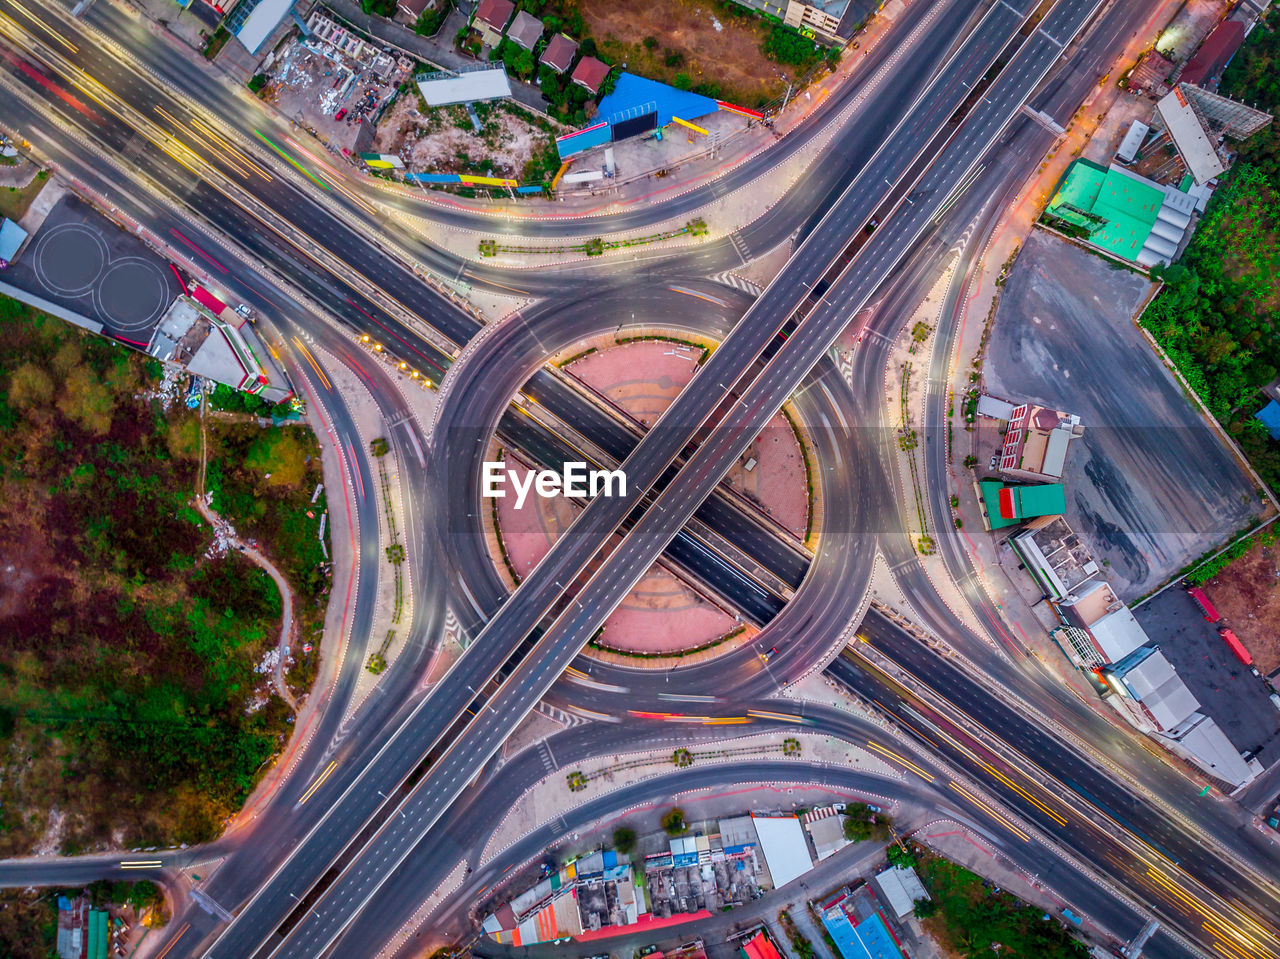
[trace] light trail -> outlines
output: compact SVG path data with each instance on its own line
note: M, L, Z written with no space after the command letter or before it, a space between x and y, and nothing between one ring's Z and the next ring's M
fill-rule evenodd
M969 791L955 782L949 783L950 788L957 792L981 809L989 816L1023 839L1024 843L1030 841L1030 836L1018 827L1009 819Z
M297 806L304 805L309 800L332 773L336 767L337 761L333 759L316 780L306 791L298 801Z
M314 183L327 191L331 190L328 184L320 180L271 140L255 128L254 134L282 158Z

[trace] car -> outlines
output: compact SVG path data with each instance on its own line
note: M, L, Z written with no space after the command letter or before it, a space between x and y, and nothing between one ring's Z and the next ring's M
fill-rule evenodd
M253 312L246 304L239 304L234 307L234 312L246 319L252 319Z
M347 108L343 107L336 112L334 116L335 121L340 121L346 116L347 112Z
M766 663L777 654L779 650L777 646L774 646L761 656Z

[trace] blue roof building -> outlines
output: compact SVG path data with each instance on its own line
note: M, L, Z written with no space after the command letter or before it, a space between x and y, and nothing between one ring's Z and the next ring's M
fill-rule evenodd
M823 911L822 923L835 942L842 959L903 959L903 953L881 915L877 912L861 920L855 926L846 912L837 905Z
M1272 400L1253 417L1263 423L1273 440L1280 441L1280 404L1276 400Z
M557 145L561 158L565 159L600 145L621 140L667 126L677 119L688 122L723 109L750 117L760 117L761 113L623 71L619 76L615 88L600 101L598 113L593 124L583 129L557 138Z

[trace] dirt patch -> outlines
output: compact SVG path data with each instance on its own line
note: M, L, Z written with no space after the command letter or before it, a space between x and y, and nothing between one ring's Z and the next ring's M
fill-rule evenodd
M620 4L613 0L579 0L577 8L603 54L620 63L626 62L628 71L673 84L681 74L688 78L695 89L703 85L718 86L718 93L709 93L746 106L758 106L784 93L797 74L796 68L775 63L760 50L772 27L769 23L705 0L652 0L640 5Z
M420 109L419 97L408 95L401 97L381 121L373 145L373 151L401 155L412 172L463 173L524 179L537 178L534 169L548 152L555 153L554 129L549 122L506 102L474 104L480 128L476 129L466 108L460 106Z
M1256 666L1266 676L1280 668L1280 546L1259 544L1204 584L1205 591L1240 640L1254 657Z

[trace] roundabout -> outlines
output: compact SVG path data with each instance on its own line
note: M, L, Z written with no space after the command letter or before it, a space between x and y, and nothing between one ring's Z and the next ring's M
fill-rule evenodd
M712 687L722 694L770 695L821 665L844 640L844 632L865 602L874 552L873 498L866 495L881 464L871 435L850 428L856 403L847 384L824 359L786 407L800 434L782 417L770 426L731 473L747 478L744 485L723 484L714 498L737 515L747 543L734 543L759 577L724 562L682 565L666 554L655 567L673 582L703 601L718 592L713 608L739 608L743 632L697 655L628 656L587 648L550 696L559 703L596 713L614 713L624 706L654 705L675 696L701 696ZM573 514L565 500L542 512L533 511L523 528L512 527L510 500L486 500L480 496L483 465L511 447L510 396L522 393L525 467L558 468L572 449L592 448L591 442L561 422L545 429L562 441L560 446L530 438L528 421L548 422L540 397L579 370L599 403L620 407L609 415L625 419L635 442L647 426L657 426L666 390L673 394L696 373L696 361L679 357L720 340L749 304L749 298L705 281L691 281L681 289L638 282L581 300L548 302L495 329L460 360L451 374L455 379L438 412L434 478L447 505L437 531L457 584L453 606L468 629L480 627L508 597L519 574L538 562L525 556L513 573L496 542L517 529L545 551ZM628 351L673 352L671 369L629 376ZM680 630L676 619L669 628L654 627L665 652L698 647L708 639L697 635L660 635ZM800 569L786 573L788 585L760 601L769 572L785 570L787 552L801 556ZM812 482L819 495L809 506L799 436L803 436L813 478L841 471L840 483ZM760 471L766 455L788 482L753 503L769 484ZM684 293L683 289L713 291L724 306ZM805 549L795 532L803 515L812 550ZM556 373L539 368L550 353L563 366ZM658 592L647 577L635 592ZM606 362L605 344L622 351ZM676 361L688 368L677 380Z
M720 597L700 585L696 577L676 563L656 563L607 620L600 634L586 647L585 655L620 665L661 668L717 657L750 641L759 632ZM593 400L640 428L652 428L714 347L714 341L676 328L598 335L551 361ZM772 528L777 535L799 541L809 531L811 467L795 422L795 412L780 413L726 477L725 486L736 506ZM485 529L492 528L491 551L499 572L512 588L538 563L581 511L582 498L504 495L493 499ZM527 474L538 465L517 450L502 448L496 454L516 472Z

